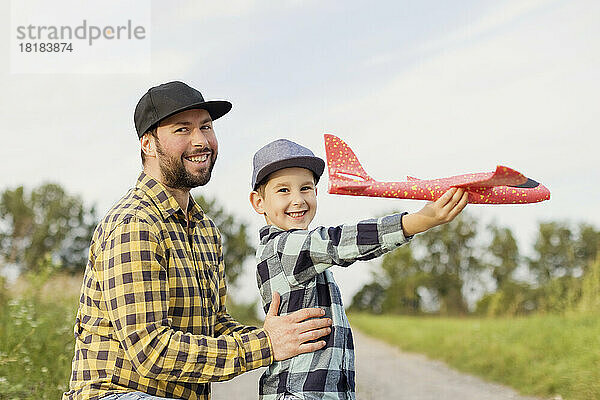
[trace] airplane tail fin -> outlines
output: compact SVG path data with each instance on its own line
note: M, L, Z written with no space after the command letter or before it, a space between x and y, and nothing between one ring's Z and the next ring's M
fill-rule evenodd
M342 139L330 134L325 134L325 145L329 177L329 193L337 193L342 194L346 191L359 192L370 186L373 180L366 172L361 165L358 159L350 147Z

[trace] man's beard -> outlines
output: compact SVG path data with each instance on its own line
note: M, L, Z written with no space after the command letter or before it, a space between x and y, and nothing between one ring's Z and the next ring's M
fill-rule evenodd
M190 189L207 184L209 182L214 165L216 161L217 155L211 148L209 157L210 163L208 167L202 170L196 175L189 173L184 166L183 156L179 158L166 155L157 139L156 144L158 153L161 157L159 159L159 165L165 185L172 188L183 189Z

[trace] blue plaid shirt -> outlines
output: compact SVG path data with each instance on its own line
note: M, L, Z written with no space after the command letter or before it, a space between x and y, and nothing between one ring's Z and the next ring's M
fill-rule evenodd
M332 319L332 332L325 337L326 345L323 349L271 364L260 379L259 388L260 400L282 399L285 394L292 394L302 399L355 399L355 378L353 338L348 320L345 314L339 289L329 268L333 265L348 266L358 260L370 260L394 249L408 241L403 232L401 222L403 214L395 214L377 219L364 220L355 225L344 225L329 228L321 227L311 230L294 230L286 231L274 226L266 226L260 229L260 242L257 252L257 280L264 308L266 313L272 300L272 292L277 291L281 294L280 316L308 307L318 307L324 309L327 317Z

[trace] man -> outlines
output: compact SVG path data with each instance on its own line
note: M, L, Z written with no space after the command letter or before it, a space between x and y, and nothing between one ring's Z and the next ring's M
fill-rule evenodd
M139 101L133 118L140 139L143 168L136 185L111 209L95 231L90 248L75 326L75 354L69 392L64 394L63 399L210 399L210 382L227 380L246 371L297 355L323 348L325 341L313 341L329 333L331 322L320 309L305 309L287 316L278 317L279 296L275 294L262 329L244 326L231 319L225 308L226 289L221 239L218 230L190 196L190 189L208 183L218 152L218 145L212 122L232 109L227 101L205 101L200 92L181 82L170 82L150 89Z

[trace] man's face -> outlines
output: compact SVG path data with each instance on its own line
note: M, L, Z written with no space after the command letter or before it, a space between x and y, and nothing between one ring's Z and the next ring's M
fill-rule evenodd
M156 145L157 157L164 184L172 188L189 189L207 184L210 179L212 170L218 154L218 143L212 125L212 121L208 112L202 109L193 109L176 114L162 121L158 127Z
M267 183L264 188L264 196L260 196L260 211L265 214L267 223L278 227L285 230L296 229L301 229L306 230L316 214L317 205L316 190L313 173L307 169L294 167L292 168L286 168L275 172L270 175Z

